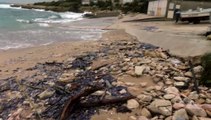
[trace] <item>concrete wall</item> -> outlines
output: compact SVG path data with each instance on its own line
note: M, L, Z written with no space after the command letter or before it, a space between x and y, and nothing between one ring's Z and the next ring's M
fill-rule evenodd
M211 2L205 2L191 1L181 1L175 0L174 3L182 5L181 6L181 10L183 10L196 9L197 7L206 8L211 8Z
M148 9L147 14L153 16L157 16L164 17L166 14L167 6L167 2L168 4L167 0L158 0L156 1L150 1L148 5Z

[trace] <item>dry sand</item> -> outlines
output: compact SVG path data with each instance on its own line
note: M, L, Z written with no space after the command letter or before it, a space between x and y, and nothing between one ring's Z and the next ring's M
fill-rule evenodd
M122 22L125 21L135 20L139 19L152 18L152 16L148 16L143 14L135 14L133 15L129 15L125 16L110 27L112 30L112 28L119 29L125 29L125 31L131 35L135 36L138 40L145 43L149 43L163 48L170 51L170 53L177 56L186 57L193 57L200 56L206 53L211 52L211 41L206 40L206 37L205 37L201 35L207 31L210 24L209 22L203 22L200 24L195 24L181 23L175 24L174 21L153 21L143 22L139 21L135 22Z

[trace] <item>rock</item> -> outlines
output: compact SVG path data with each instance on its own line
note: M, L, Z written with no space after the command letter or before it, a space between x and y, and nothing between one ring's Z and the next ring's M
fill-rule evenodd
M172 120L172 116L168 116L170 117L165 118L165 120Z
M138 98L140 103L147 103L151 102L152 98L152 96L141 94L136 97Z
M188 95L188 99L189 98L193 100L197 100L199 97L199 93L198 95L196 91L192 92Z
M211 118L199 117L199 120L211 120Z
M187 77L191 77L192 79L193 76L191 72L186 72L184 75Z
M156 116L151 119L149 120L159 120L158 117L159 116Z
M207 115L210 117L211 117L211 111L206 110Z
M101 96L105 94L105 91L101 90L99 90L93 93L92 94L92 95Z
M137 84L130 82L126 82L125 85L130 86L135 86Z
M65 86L66 91L67 90L71 90L72 86L73 87L71 83L67 84Z
M211 40L211 35L208 35L207 38L207 40Z
M41 99L45 99L50 97L56 92L53 90L48 89L44 91L37 96Z
M161 81L161 78L157 77L154 77L153 80L156 84L158 82Z
M139 116L138 119L135 120L150 120L148 119L144 116Z
M200 117L206 117L207 116L206 111L199 106L195 104L187 104L185 108L185 109L188 113L189 115L194 116L194 115Z
M203 104L201 107L205 110L211 111L211 104Z
M197 66L193 68L195 74L196 73L197 74L198 73L202 73L203 72L203 68L200 64L199 66Z
M147 86L147 82L143 82L139 84L141 85L140 86L144 88L145 87Z
M169 87L165 89L165 92L169 94L173 94L178 95L179 94L179 90L175 87Z
M176 111L175 112L173 116L172 120L189 120L189 118L185 109L181 109Z
M177 95L172 94L167 94L163 96L165 99L170 100L168 99L172 99Z
M194 101L199 104L204 104L205 103L205 99L201 98L198 99Z
M141 111L141 115L147 117L147 118L151 118L152 116L149 110L145 108L144 107Z
M172 103L183 103L183 101L179 95L177 96L172 99L171 100Z
M195 116L194 117L193 115L192 120L200 120Z
M182 103L174 103L173 108L177 110L185 107L186 106Z
M174 86L180 89L187 89L188 88L188 84L184 82L174 82Z
M148 107L149 110L155 113L160 113L162 115L166 116L170 116L172 113L172 105L170 101L159 99L155 99Z
M187 97L183 99L184 103L186 104L190 104L194 103L194 101Z
M189 80L189 78L185 77L174 77L174 80L178 81L182 82L180 81L184 82L188 82Z
M206 101L207 104L211 104L211 99L207 98Z
M143 73L146 68L145 66L135 66L135 73L138 77L139 76L143 75Z
M130 120L136 120L138 119L134 116L130 116L129 119Z
M120 94L124 94L128 92L124 89L121 89L123 90L119 91Z
M154 85L154 89L158 91L160 91L162 88L162 86L156 85L155 87Z
M135 109L139 107L139 103L134 99L131 99L127 101L127 108L130 109Z
M159 52L159 56L164 59L167 59L169 57L163 52Z

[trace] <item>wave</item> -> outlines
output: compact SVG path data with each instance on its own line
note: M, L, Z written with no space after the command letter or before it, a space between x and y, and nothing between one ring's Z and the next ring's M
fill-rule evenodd
M0 48L0 50L7 50L12 49L23 48L32 47L32 45L30 44L10 44L12 45L7 45L3 47Z
M47 18L37 18L32 20L33 22L38 23L64 23L76 21L84 19L83 18L83 14L79 13L66 12L64 13L57 13L56 15L52 15Z
M16 21L23 23L28 23L28 24L33 22L29 20L20 19L16 19Z

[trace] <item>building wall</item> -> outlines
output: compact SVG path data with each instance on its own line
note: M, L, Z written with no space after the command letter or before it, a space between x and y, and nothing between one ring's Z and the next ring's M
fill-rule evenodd
M168 1L166 0L158 0L156 1L150 1L148 6L148 10L147 14L149 15L156 16L165 17L167 8Z

